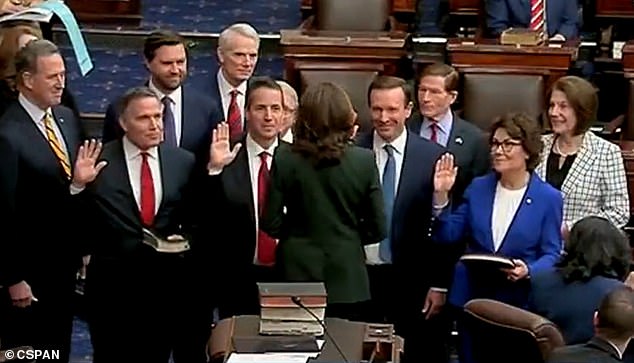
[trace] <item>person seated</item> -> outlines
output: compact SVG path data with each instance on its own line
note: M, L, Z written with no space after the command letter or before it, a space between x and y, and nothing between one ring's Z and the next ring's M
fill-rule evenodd
M593 326L592 317L604 297L610 292L622 286L629 269L631 254L628 240L624 233L603 217L591 216L580 220L573 226L566 244L565 253L554 268L535 274L531 279L532 290L528 309L554 322L561 331L567 344L577 344L587 342L593 335Z
M606 363L628 361L623 359L623 354L629 342L634 335L634 292L630 287L622 286L609 293L602 301L593 319L595 334L589 341L584 344L572 345L558 348L553 351L547 362L552 363L592 363L597 362Z
M497 37L504 31L510 28L528 28L533 30L542 31L553 41L562 41L577 38L579 22L577 0L485 0L487 30L490 36Z

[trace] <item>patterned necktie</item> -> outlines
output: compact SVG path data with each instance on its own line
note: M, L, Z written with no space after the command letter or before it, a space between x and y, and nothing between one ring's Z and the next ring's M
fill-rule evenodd
M141 153L142 158L141 169L141 177L140 184L141 188L140 203L140 210L142 222L144 226L148 227L153 224L155 213L155 202L154 185L151 170L148 161L148 153Z
M429 126L430 130L431 130L430 141L432 141L436 143L438 143L438 126L435 122L431 122Z
M531 0L531 16L530 29L534 31L540 32L544 32L544 0Z
M51 148L59 162L67 178L71 179L71 168L69 159L67 155L63 150L61 142L55 134L53 127L54 120L52 115L50 112L46 112L43 118L43 120L45 127L46 135L49 144Z
M163 112L164 142L169 145L176 147L177 145L175 125L175 119L174 114L172 110L172 106L173 102L170 97L166 96L162 98L163 107L164 105Z
M230 133L230 140L238 140L241 136L243 131L242 126L241 112L239 106L237 102L237 97L240 92L235 89L231 91L231 98L228 110L227 122L228 122Z
M391 145L387 144L384 149L388 156L384 169L382 181L382 186L384 201L387 230L387 238L380 242L379 251L379 256L382 261L388 263L392 263L392 253L390 235L391 237L391 232L392 216L395 196L396 182L396 165L394 155L395 148Z
M262 151L259 155L261 161L258 176L258 214L261 220L264 214L266 207L270 178L267 160L269 155L266 151ZM275 253L276 243L275 239L271 237L259 228L257 238L257 260L261 265L270 266L274 265L275 261Z

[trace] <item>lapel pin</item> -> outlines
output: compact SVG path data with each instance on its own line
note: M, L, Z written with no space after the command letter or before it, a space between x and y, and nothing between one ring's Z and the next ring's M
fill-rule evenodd
M62 118L60 118L59 121L60 123L64 123L64 119Z
M531 198L527 198L526 201L526 202L529 206L532 202L532 199Z
M455 139L455 143L461 145L463 144L463 139L460 137L458 137Z

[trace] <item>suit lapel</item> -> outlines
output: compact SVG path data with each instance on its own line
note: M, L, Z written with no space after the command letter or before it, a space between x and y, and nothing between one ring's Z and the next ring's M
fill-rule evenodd
M76 140L75 135L71 129L71 125L59 114L59 110L57 108L53 108L52 111L53 117L61 133L65 143L69 156L71 167L73 166L75 159L76 161L77 151L72 145L79 145L81 140Z
M107 173L112 180L112 187L115 193L122 195L122 199L128 204L128 208L124 208L124 211L130 211L129 218L136 224L141 225L141 221L140 210L133 193L128 171L128 167L125 158L125 154L123 150L123 144L119 138L111 150L111 157L107 159L109 164L103 171Z
M195 124L191 122L185 122L191 118L191 114L195 107L189 107L188 103L189 99L187 96L187 92L183 86L181 86L181 136L179 146L180 144L182 148L189 144L188 135L195 135L195 130L191 129Z
M165 152L163 147L160 144L158 148L159 161L159 165L161 176L161 181L162 191L161 202L158 209L156 214L158 215L161 211L165 203L167 198L166 196L172 195L173 189L175 183L174 179L176 174L170 171L170 165L173 165L173 161L169 159L169 154Z
M417 159L416 155L410 155L408 151L411 141L411 135L407 132L407 139L403 154L403 159L398 185L396 189L396 193L393 210L393 216L399 211L404 200L408 200L409 191L415 188L411 183L416 182L415 178L408 177L412 171L420 167L417 165ZM392 218L393 222L397 218Z
M487 192L482 194L485 200L478 206L474 206L477 208L482 208L482 213L483 219L481 223L485 224L486 243L486 247L490 252L495 252L492 236L492 217L493 205L495 198L497 182L497 177L492 175L489 179L489 182L487 186Z
M464 148L464 130L462 126L462 122L466 122L457 117L454 112L453 117L452 126L448 138L446 147L449 152L455 155L458 160L464 159L458 155L462 155Z
M255 223L255 210L252 187L252 183L248 158L249 158L245 145L239 152L231 168L228 169L227 180L234 192L232 194L237 193L241 201L247 204L249 209L249 213L252 219L253 223Z
M562 185L561 189L564 195L570 195L576 184L580 182L582 175L587 174L586 172L591 169L598 154L593 152L592 134L586 133L583 139L582 144L572 165Z
M515 213L507 231L498 250L498 251L502 252L507 245L507 241L509 245L516 241L522 241L522 238L516 238L514 235L518 228L522 228L522 224L521 221L527 221L533 219L534 217L533 209L534 201L539 200L539 180L535 174L531 174L528 185L520 203ZM520 224L515 222L520 221Z

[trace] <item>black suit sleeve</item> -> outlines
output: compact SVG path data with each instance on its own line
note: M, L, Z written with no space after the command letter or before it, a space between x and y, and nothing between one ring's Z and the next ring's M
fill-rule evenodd
M0 131L0 154L2 157L0 160L0 210L2 220L5 224L3 231L3 235L0 239L0 285L10 286L25 279L26 273L25 269L28 261L28 252L24 249L24 245L20 240L18 221L14 219L17 214L15 196L18 185L19 163L19 156L14 144L11 141L11 135ZM29 228L25 226L21 228Z
M283 176L277 166L278 162L274 162L271 169L271 182L268 190L266 211L261 222L261 229L263 230L273 238L282 239L284 234L284 209L283 184Z
M482 176L490 171L490 152L487 139L483 134L480 138L475 140L476 144L474 148L475 153L473 169L474 177Z
M102 138L102 142L105 143L112 141L121 137L123 133L119 124L117 111L114 103L111 103L107 108L105 116L103 125Z
M368 174L368 182L366 198L361 202L361 209L359 212L360 218L359 222L362 235L362 240L364 244L371 244L379 242L385 238L387 234L386 219L382 190L379 179L379 173L375 163L373 157L370 157L367 162L368 168L367 176Z

